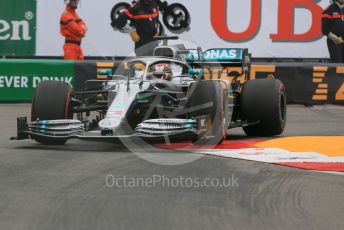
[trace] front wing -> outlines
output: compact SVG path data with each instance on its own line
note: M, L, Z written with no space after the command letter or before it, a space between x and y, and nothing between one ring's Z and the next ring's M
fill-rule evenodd
M174 141L190 139L198 132L197 120L187 119L159 119L147 120L138 125L134 134L126 135L102 135L102 131L85 131L84 126L79 120L55 120L45 121L45 120L28 123L26 117L17 118L17 136L10 139L15 140L34 139L35 137L46 138L52 140L60 140L79 139L92 141L111 142L120 142L124 140L134 140L138 138L150 142L157 142L166 141L166 137L170 141Z

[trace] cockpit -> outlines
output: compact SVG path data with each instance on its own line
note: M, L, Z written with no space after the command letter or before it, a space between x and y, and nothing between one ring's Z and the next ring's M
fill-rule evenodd
M170 81L173 77L181 76L187 73L187 67L179 63L166 61L160 61L152 63L148 68L147 73L147 79L161 79Z

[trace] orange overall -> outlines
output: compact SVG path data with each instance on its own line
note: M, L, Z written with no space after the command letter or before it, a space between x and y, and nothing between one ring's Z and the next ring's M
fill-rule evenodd
M65 11L62 13L60 23L60 30L61 34L65 37L65 43L63 47L64 51L64 59L69 60L83 60L84 58L83 52L81 47L80 47L82 39L85 36L87 29L85 22L81 19L74 9L69 6L67 6Z

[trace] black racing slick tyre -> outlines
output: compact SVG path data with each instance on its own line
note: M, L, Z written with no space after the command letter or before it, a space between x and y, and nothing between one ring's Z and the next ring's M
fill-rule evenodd
M72 94L72 90L69 84L64 82L54 81L44 81L37 86L35 93L32 100L31 117L31 121L44 120L50 120L71 119L73 116L70 109L70 102ZM60 145L64 144L68 140L63 139L59 140L39 136L31 135L31 138L40 143L50 145Z
M216 145L222 143L226 139L225 120L224 122L225 111L224 107L225 101L225 92L223 87L220 81L200 81L191 87L187 107L191 111L189 115L191 117L197 118L199 127L202 122L205 126L205 132L199 132L192 140L194 144L199 145Z
M244 132L249 136L269 136L280 135L284 130L286 123L286 113L287 109L286 102L286 95L285 88L282 82L278 80L266 79L258 79L256 80L248 80L243 86L241 92L241 112L242 120L254 123L254 122L258 122L255 124L243 127Z

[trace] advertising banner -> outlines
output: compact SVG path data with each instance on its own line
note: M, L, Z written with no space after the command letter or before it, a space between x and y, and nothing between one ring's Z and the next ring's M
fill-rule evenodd
M0 60L0 102L30 102L35 88L41 81L48 80L52 80L63 81L73 85L74 77L74 62L70 61L61 61L39 60Z
M325 104L337 104L344 105L344 66L328 65L321 65L314 63L299 64L291 63L280 63L276 64L252 64L251 71L250 80L258 79L262 78L277 79L281 80L285 85L287 96L287 103L290 104L318 105ZM234 83L242 84L246 81L244 75L237 77L231 76L232 71L242 73L242 69L230 67L231 68L210 67L206 70L205 79L217 79L228 80Z
M253 80L262 78L277 79L284 83L287 95L287 104L293 104L314 105L333 104L344 105L344 66L342 65L309 63L252 63L249 80ZM246 80L242 67L223 67L217 65L215 66L203 66L205 71L204 76L204 80L217 80L219 79L229 81L234 85L243 85ZM86 79L92 79L104 80L106 76L96 74L95 68L94 64L84 64L81 61L75 71L81 73L83 72L79 70L89 70L93 75L80 74L75 76L75 80L79 85ZM115 72L117 68L121 66L121 62L97 62L97 70L111 70Z
M344 105L344 66L326 65L320 65L315 63L311 64L283 64L279 63L279 64L267 66L265 70L261 69L255 72L254 78L275 78L281 80L286 86L288 103L310 105L333 104L337 104ZM258 66L254 66L253 69L257 68Z
M183 43L189 48L201 47L205 50L212 48L248 48L254 57L287 58L325 58L329 56L326 44L326 39L321 32L321 18L322 12L329 4L330 0L205 0L155 0L160 6L160 21L165 29L166 35L179 35L180 41L170 43ZM133 0L103 0L99 1L89 0L82 0L77 11L82 19L86 22L88 30L82 44L86 56L134 56L134 44L129 35L114 29L113 23L116 18L116 6L130 5ZM60 17L65 7L62 0L55 1L37 0L38 5L37 36L37 55L46 56L62 56L64 39L59 33Z
M36 39L36 0L1 0L0 3L0 56L34 56L36 52L35 53Z
M84 83L88 80L105 80L108 78L103 75L97 75L97 70L112 70L114 73L121 65L120 61L111 62L101 61L96 62L92 61L60 61L38 60L0 60L0 102L30 102L35 88L41 81L48 80L54 80L67 82L73 86L75 91L80 91L84 90ZM287 103L292 104L317 105L318 104L335 104L344 105L344 66L338 66L331 64L325 65L321 65L314 63L299 64L281 63L268 64L264 63L253 63L251 69L250 80L262 78L279 79L284 83L287 93ZM230 80L233 84L243 84L246 80L242 72L242 68L236 67L225 68L217 66L207 66L205 70L204 78L207 80L214 79Z

